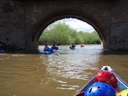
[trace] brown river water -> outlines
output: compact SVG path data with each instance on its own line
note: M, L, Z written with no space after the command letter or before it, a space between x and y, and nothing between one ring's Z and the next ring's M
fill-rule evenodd
M85 45L87 46L81 48L77 46L76 50L71 50L66 46L60 47L60 49L59 53L50 55L36 54L0 54L0 96L72 96L74 95L76 90L83 86L91 77L95 75L95 74L101 66L106 65L110 65L115 71L115 72L119 74L123 80L128 81L128 55L103 55L102 52L102 47L99 45Z

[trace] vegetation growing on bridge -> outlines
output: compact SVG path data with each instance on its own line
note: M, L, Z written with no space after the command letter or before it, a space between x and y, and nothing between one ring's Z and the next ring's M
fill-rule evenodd
M39 39L39 44L42 44L40 45L47 43L47 44L51 44L55 43L59 45L65 45L73 43L78 44L82 44L80 43L85 44L100 44L100 39L97 33L97 32L88 33L90 32L84 32L80 31L82 32L77 32L77 31L71 28L67 25L64 23L60 23L56 24L53 28L49 28L51 29L45 31L44 33L43 31Z

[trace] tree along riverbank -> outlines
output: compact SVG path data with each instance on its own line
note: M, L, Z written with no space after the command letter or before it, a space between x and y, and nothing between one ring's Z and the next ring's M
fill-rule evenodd
M64 23L60 23L56 24L53 28L50 28L46 30L43 32L42 33L39 39L39 44L42 45L46 44L46 43L50 45L56 43L54 44L63 45L68 45L73 43L76 44L100 44L101 42L99 37L97 33L98 32L81 32L83 31L78 32L75 30L71 28L67 25Z

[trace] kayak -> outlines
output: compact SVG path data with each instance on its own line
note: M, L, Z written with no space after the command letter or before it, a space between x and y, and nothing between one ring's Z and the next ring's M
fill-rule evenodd
M41 54L48 55L54 54L58 54L59 51L57 50L53 50L51 51L44 51L40 52Z
M0 48L0 53L4 53L6 51L2 48Z
M116 74L110 66L104 66L98 71L106 71L110 72L114 74L117 80L117 87L118 91L116 91L116 96L128 96L128 86L126 82L122 80L118 74ZM90 86L96 82L95 76L85 85L83 85L85 86L78 91L78 89L76 93L74 96L87 96L83 94L83 93L87 91ZM125 95L120 95L122 94L127 94ZM115 90L116 90L116 89L115 88ZM104 96L104 95L103 94L103 96ZM110 94L110 96L111 96L111 95Z
M39 53L47 55L53 54L53 52L49 51L44 51Z

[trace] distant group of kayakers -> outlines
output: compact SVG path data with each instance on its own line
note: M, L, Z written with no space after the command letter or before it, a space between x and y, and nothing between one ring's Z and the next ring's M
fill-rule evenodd
M44 50L42 51L46 52L47 51L51 53L54 53L54 51L59 50L59 47L55 45L57 44L53 44L52 47L49 47L48 44L45 44L44 46Z
M59 48L57 45L58 44L53 44L51 47L46 43L44 46L43 50L42 49L41 54L42 52L43 51L43 53L45 53L48 54L46 53L50 54L55 52L60 49ZM69 49L74 50L76 49L76 44L71 44L69 47ZM0 53L4 53L5 51L3 47L0 47ZM80 47L84 47L83 43L82 45L81 43Z
M59 51L59 47L55 44L53 44L50 48L48 44L45 44L44 46L43 53L46 54L51 54L57 52L58 49ZM69 47L69 49L74 50L76 49L76 45L75 44L71 44ZM80 47L84 47L83 43L82 45L81 43Z
M73 50L77 47L76 46L75 44L71 44L71 46L69 48ZM84 47L84 44L81 44L80 47Z

